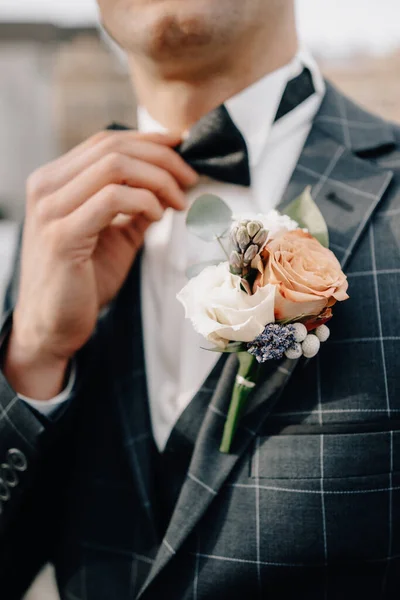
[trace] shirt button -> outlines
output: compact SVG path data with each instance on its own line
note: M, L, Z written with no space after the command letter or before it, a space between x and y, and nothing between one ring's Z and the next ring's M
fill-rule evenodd
M15 468L12 467L8 464L4 463L0 465L0 473L2 478L5 482L8 487L12 488L16 487L19 482L19 481Z
M7 461L10 466L11 467L16 470L22 472L26 470L28 465L26 457L23 452L16 448L8 449L7 456Z
M10 497L10 494L9 489L4 480L0 477L0 500L4 501L8 501Z

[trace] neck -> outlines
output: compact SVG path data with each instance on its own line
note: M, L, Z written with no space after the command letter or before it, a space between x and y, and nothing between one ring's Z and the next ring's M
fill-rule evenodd
M151 59L132 55L128 56L132 80L139 103L147 109L150 115L168 130L180 134L188 129L203 116L261 78L287 64L296 55L298 44L294 16L279 27L275 25L272 31L255 33L251 38L251 45L248 39L240 47L240 43L218 57L212 56L208 62L203 56L198 62L192 60L185 65L162 65L154 63Z

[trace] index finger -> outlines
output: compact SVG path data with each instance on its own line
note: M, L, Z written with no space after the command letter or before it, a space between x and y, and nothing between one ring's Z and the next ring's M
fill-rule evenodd
M122 140L133 141L142 140L173 148L179 145L183 138L178 134L160 133L156 132L150 133L139 132L136 130L127 129L129 130L103 130L88 138L65 154L53 161L49 166L58 168L63 167L64 164L68 164L71 160L81 156L89 150L94 148L115 137Z

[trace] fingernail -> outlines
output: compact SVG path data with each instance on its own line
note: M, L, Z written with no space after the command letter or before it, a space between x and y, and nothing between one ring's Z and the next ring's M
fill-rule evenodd
M192 170L188 171L188 177L189 181L188 183L188 187L192 187L196 185L199 181L200 177L198 173L195 171L191 169Z

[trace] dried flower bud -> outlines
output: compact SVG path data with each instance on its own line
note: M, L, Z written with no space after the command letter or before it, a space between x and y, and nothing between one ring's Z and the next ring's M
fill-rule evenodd
M260 229L260 231L254 236L253 241L256 244L261 248L265 243L267 239L268 235L268 232L264 229Z
M247 230L250 237L251 238L253 238L260 230L263 226L261 222L259 221L250 221L247 225Z
M259 252L259 248L258 246L253 244L248 247L244 255L244 264L246 265L250 263L255 257L258 253Z
M244 251L247 247L250 242L250 238L247 231L246 227L242 226L240 226L237 232L236 237L237 242L241 250Z
M231 273L236 274L238 275L242 273L242 266L243 268L242 258L238 252L236 251L232 251L230 255L229 264Z
M235 250L240 251L240 248L237 241L237 233L239 228L236 226L232 228L230 234L230 240L232 245Z
M247 226L250 221L248 220L243 220L239 222L239 226L242 227L247 227Z

